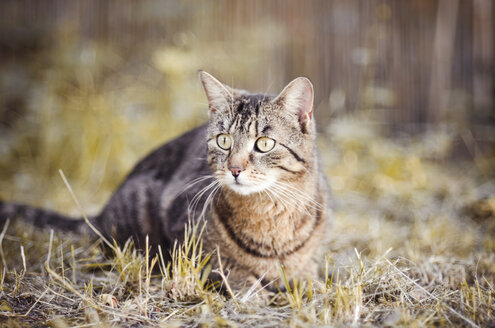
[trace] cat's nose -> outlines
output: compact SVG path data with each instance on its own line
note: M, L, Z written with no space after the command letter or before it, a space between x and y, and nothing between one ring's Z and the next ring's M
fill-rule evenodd
M241 167L229 167L229 169L234 177L237 178L243 170L243 168Z

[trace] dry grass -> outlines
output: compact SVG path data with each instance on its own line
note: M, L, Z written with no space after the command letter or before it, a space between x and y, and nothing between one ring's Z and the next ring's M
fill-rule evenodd
M0 236L0 321L8 327L47 325L58 327L127 326L352 326L495 326L495 183L482 173L485 159L462 162L452 160L450 150L457 131L451 127L411 138L393 140L384 138L373 122L363 116L337 118L319 140L323 162L333 190L334 225L326 257L321 259L321 279L317 281L297 281L293 288L269 299L253 292L219 294L207 280L209 254L202 253L201 241L192 235L184 245L175 245L172 263L165 263L159 253L155 259L136 251L132 243L113 247L111 254L102 251L102 241L91 241L84 236L39 231L18 221L11 221ZM24 63L24 69L39 73L38 87L28 92L31 104L23 118L9 121L0 146L0 197L50 207L68 213L80 212L58 173L60 167L66 173L83 208L91 214L104 203L123 175L146 151L197 123L198 119L178 115L173 108L204 108L195 72L200 63L197 49L190 50L185 65L165 65L184 56L180 49L166 48L156 51L152 57L166 79L157 78L158 71L146 68L138 78L113 49L94 44L86 45L75 42L66 35L60 35L60 45L41 56L58 64L39 72L41 64ZM93 56L97 59L83 65L76 61ZM208 45L208 51L215 51L214 45Z
M375 135L371 138L363 133L369 125L348 120L333 124L347 127L344 135L332 135L333 150L325 154L330 180L337 184L335 192L335 220L332 239L326 259L322 259L322 279L318 281L299 281L288 291L274 296L270 302L256 294L233 292L233 296L218 293L206 280L208 254L203 254L200 239L193 237L174 249L172 262L167 264L159 254L155 258L136 252L132 243L113 248L113 254L104 254L100 246L101 242L92 243L84 236L63 235L40 232L19 222L11 223L2 239L2 245L6 266L2 266L0 311L3 323L13 326L44 323L56 326L166 326L183 325L272 326L333 325L434 326L438 325L487 326L494 324L495 260L493 237L493 186L474 184L475 177L459 177L457 169L445 169L445 161L433 158L430 151L416 149L422 144L421 139L403 146ZM374 148L378 145L388 151L382 152Z

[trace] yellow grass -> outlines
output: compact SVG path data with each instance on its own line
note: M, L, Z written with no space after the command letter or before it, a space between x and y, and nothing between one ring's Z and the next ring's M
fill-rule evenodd
M495 186L484 168L491 159L454 160L451 151L457 132L453 129L439 129L417 136L393 140L384 136L365 111L334 119L329 127L322 127L319 141L323 164L333 190L334 223L326 254L321 259L320 280L297 280L291 288L267 298L253 291L220 293L206 278L211 268L207 262L213 254L205 254L199 237L202 226L188 226L185 245L175 245L173 250L162 249L151 259L149 251L138 252L131 241L122 246L111 242L111 252L102 252L103 240L93 241L84 236L37 230L13 218L0 229L0 322L6 326L52 325L56 327L181 326L373 326L458 326L481 327L495 324ZM157 49L149 59L155 66L138 77L126 72L125 64L109 46L81 45L96 53L95 61L82 65L74 61L74 53L79 45L67 35L61 35L57 49L46 54L58 64L40 73L42 85L25 117L11 122L2 141L0 164L0 197L5 200L16 200L80 215L81 209L91 215L99 209L136 161L153 148L206 119L205 103L195 74L201 59L195 53L171 47ZM179 116L178 107L189 109L189 116ZM169 65L185 55L189 58L180 65ZM172 261L165 264L164 254L171 251ZM67 177L67 184L58 174L60 168ZM25 64L34 71L40 69L34 64ZM323 103L317 110L328 110Z

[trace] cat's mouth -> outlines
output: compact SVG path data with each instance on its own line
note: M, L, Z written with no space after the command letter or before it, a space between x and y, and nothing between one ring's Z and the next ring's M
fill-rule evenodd
M222 183L227 187L237 193L241 195L247 195L264 191L271 186L273 182L272 179L265 179L258 181L258 178L256 181L245 176L231 177L233 176L228 176L223 179Z
M248 195L250 194L259 192L265 189L266 188L258 188L260 187L253 185L255 186L244 185L239 182L235 182L227 185L230 189L239 194L244 195Z

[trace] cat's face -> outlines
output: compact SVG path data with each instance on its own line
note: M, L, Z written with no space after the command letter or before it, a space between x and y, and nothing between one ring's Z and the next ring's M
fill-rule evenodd
M239 194L244 195L261 192L303 177L313 161L314 141L315 134L312 119L312 110L313 92L311 83L306 78L298 78L292 82L276 97L266 95L250 94L244 91L236 90L226 87L207 73L201 71L200 76L207 95L210 107L210 118L208 132L208 161L215 177L221 184Z

